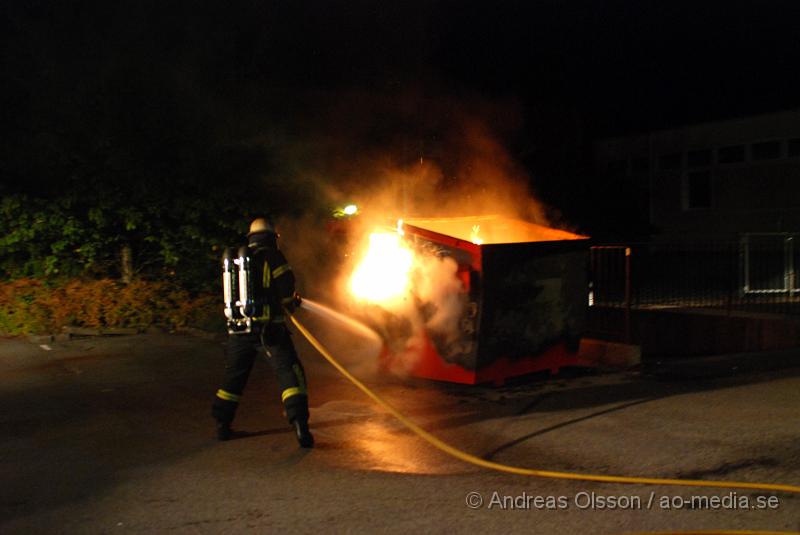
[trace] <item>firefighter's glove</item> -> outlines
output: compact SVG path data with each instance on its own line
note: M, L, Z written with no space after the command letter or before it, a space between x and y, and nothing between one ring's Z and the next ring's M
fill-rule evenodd
M289 314L293 314L296 309L300 307L302 303L302 299L300 295L296 292L294 293L289 301L284 304L286 310Z

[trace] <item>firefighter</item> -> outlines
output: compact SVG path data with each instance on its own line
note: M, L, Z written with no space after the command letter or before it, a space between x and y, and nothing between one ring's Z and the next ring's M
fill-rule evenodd
M302 300L295 291L295 278L286 259L277 246L277 234L270 219L266 217L253 220L248 233L248 252L255 306L251 332L230 334L228 339L225 372L223 382L216 394L211 412L217 422L217 436L219 440L228 440L234 436L231 425L259 348L263 348L279 382L284 411L301 447L307 448L313 447L314 439L308 428L309 417L306 380L303 367L298 357L286 325L286 313L291 314Z

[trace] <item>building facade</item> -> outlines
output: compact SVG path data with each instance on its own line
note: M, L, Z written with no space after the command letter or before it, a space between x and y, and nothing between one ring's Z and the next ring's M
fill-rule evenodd
M660 241L733 241L748 233L800 233L800 109L699 124L624 137L601 139L595 143L595 161L598 172L611 184L624 184L640 192L641 205L630 209L646 213L652 227L654 239Z

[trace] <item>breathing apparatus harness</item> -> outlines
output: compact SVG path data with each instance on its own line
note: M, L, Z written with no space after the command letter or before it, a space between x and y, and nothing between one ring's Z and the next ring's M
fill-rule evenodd
M251 333L253 329L256 306L251 278L251 260L247 246L243 246L238 249L238 253L235 257L231 248L225 248L222 259L222 272L224 311L227 322L227 329L229 334L244 334Z

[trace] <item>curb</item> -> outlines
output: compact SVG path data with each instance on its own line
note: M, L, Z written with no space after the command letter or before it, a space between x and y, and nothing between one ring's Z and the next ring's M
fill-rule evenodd
M40 335L28 335L27 337L28 341L32 343L37 345L50 343L55 342L65 342L70 340L71 336L65 332L60 334Z
M87 337L118 336L130 336L140 334L180 334L193 336L207 340L220 340L225 338L224 333L220 333L208 331L193 327L182 327L174 330L170 330L157 326L150 326L145 329L141 330L134 328L102 328L64 327L63 332L55 334L37 335L27 335L27 340L34 344L46 344L54 342L66 342L76 338Z
M800 348L767 352L737 353L733 354L674 359L664 359L651 361L645 360L642 366L642 373L669 378L701 379L731 376L746 373L771 371L795 367L800 367Z
M181 334L185 334L197 337L207 340L214 341L222 339L225 335L223 333L219 333L208 331L193 327L183 327L175 330L175 332Z
M61 333L57 333L42 335L26 335L29 342L36 344L44 344L54 342L65 342L75 338L83 337L106 336L129 336L144 333L165 332L157 328L149 327L143 331L135 328L123 328L119 327L109 328L95 328L64 326Z
M132 335L139 334L139 330L135 328L95 328L73 327L63 327L64 333L70 336L109 336Z
M598 339L584 338L581 341L578 356L582 359L597 366L600 370L623 370L635 367L641 364L641 346L606 341Z

